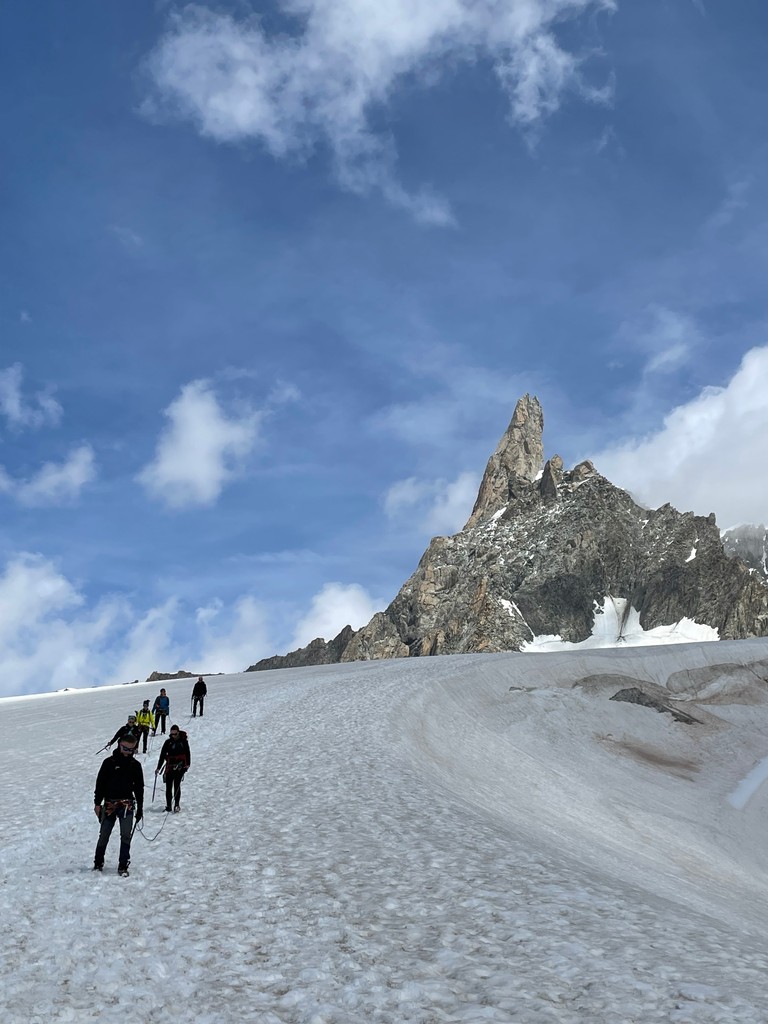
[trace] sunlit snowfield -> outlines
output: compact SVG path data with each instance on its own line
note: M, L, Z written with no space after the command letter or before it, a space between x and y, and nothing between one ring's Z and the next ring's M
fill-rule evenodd
M133 845L130 879L117 877L117 835L113 835L103 876L91 871L98 826L91 803L100 747L158 685L144 684L0 701L1 887L0 1022L102 1021L295 1024L505 1023L516 1024L706 1024L768 1021L768 786L754 770L768 753L768 640L550 654L465 656L376 662L210 678L205 718L188 721L191 680L168 682L172 719L189 729L193 763L182 792L182 814L165 818L162 792L149 803L160 737L144 759L148 812ZM662 684L684 669L696 670L673 680L682 707L701 721L689 727L647 708L607 700L624 682L599 677L611 673Z

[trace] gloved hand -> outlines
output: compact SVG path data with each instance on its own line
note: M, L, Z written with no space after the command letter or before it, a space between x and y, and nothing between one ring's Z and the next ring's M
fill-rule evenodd
M100 820L102 808L101 805L95 805L94 807L94 811L98 819Z
M143 810L139 809L136 814L135 819L136 823L138 824L143 818Z

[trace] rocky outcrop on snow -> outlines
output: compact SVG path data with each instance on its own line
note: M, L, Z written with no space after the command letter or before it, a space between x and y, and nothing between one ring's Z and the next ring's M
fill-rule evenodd
M678 722L685 724L696 724L700 721L689 714L653 697L636 687L619 690L609 699L613 701L621 701L635 704L655 710L660 713L668 713Z
M191 678L197 674L184 670L179 670L173 673L166 673L155 670L147 678L146 682L164 681L185 678Z
M725 550L714 516L699 516L665 505L653 511L642 507L585 461L568 471L557 454L543 462L543 415L537 398L526 395L519 401L508 428L487 465L475 506L465 527L453 537L434 537L413 574L389 606L356 632L348 628L328 644L319 639L300 651L259 662L253 669L320 664L328 662L472 652L518 650L539 635L559 635L564 641L579 642L591 636L596 612L610 596L639 620L644 631L686 620L715 629L721 639L768 635L768 587L765 576Z
M277 656L264 659L246 669L247 672L277 668L286 668L312 666L337 663L342 660L342 656L354 634L351 626L345 626L343 630L332 640L328 642L321 638L315 639L307 646L283 656Z

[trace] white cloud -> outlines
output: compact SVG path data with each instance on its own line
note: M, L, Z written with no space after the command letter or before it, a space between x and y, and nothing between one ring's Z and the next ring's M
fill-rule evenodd
M344 584L336 582L326 584L313 598L310 610L302 620L297 624L290 650L305 646L313 640L319 637L329 640L333 638L347 625L357 629L366 624L383 605L375 601L364 588L357 584Z
M24 505L32 507L66 504L75 500L79 495L83 487L95 479L96 471L94 453L89 444L83 444L72 451L64 463L47 462L32 478L19 480L13 478L0 466L0 493L5 493Z
M195 505L209 505L215 502L226 484L241 472L244 460L252 451L257 441L261 414L250 409L236 410L230 415L226 413L207 381L197 380L184 386L180 394L165 411L169 424L159 440L155 457L137 477L151 495L171 507L178 508Z
M180 601L176 598L169 598L163 603L137 615L126 603L123 608L124 613L120 630L110 637L110 642L105 650L91 652L104 666L104 682L125 682L136 678L144 679L153 671L175 671L181 668L190 669L189 646L176 643L173 638L180 612Z
M136 250L141 248L145 245L143 237L129 227L121 225L113 224L108 227L109 229L124 247L129 250Z
M460 530L470 515L479 489L480 479L474 472L463 472L456 480L443 483L436 492L426 523L429 532L435 534L452 534Z
M413 477L395 483L386 494L384 504L387 515L394 519L407 515L411 522L416 520L420 529L430 535L452 535L461 529L469 517L479 488L480 478L475 472L463 472L454 481L438 480L419 480Z
M20 364L15 364L0 372L0 413L6 420L10 427L17 430L25 428L37 428L48 425L57 425L62 415L62 407L48 391L38 392L31 401L27 400L22 393L22 383L23 371ZM22 314L22 322L28 322L28 315Z
M2 693L41 692L98 680L99 666L94 666L94 652L100 648L120 617L120 604L106 601L89 610L84 607L84 598L52 563L37 555L23 553L10 560L0 578L0 607L4 608L0 621L0 641L3 651L3 671L0 687Z
M370 124L372 111L385 107L405 79L426 85L459 62L490 61L509 99L511 119L528 127L558 108L564 91L572 89L594 100L605 97L584 85L577 57L562 48L554 32L557 22L595 9L614 10L615 0L283 0L283 12L294 19L296 34L268 34L259 18L240 19L193 4L173 16L168 31L147 62L154 93L144 106L151 116L173 115L192 120L202 133L224 143L256 139L275 157L304 156L321 144L329 146L341 185L359 194L378 188L392 204L407 209L417 220L438 225L453 222L448 206L426 189L413 195L396 182L393 170L396 155L391 141L373 133Z
M0 694L27 693L145 679L152 670L171 671L182 668L194 671L241 671L255 660L275 653L266 631L267 610L250 596L244 595L228 606L216 600L195 612L174 597L146 610L137 610L123 597L107 597L89 604L82 592L50 561L40 555L24 552L12 557L0 575L0 646L3 652L3 672L0 678Z
M750 350L726 387L706 387L696 399L674 409L665 419L661 429L647 437L609 446L590 455L601 473L651 507L656 507L668 501L683 512L689 510L705 515L714 510L722 529L740 522L768 523L768 476L764 473L766 439L768 435L768 345Z
M198 641L201 652L198 663L198 671L240 672L256 661L275 653L270 644L265 608L251 596L243 596L237 600L232 608L226 608L221 601L215 601L197 610Z

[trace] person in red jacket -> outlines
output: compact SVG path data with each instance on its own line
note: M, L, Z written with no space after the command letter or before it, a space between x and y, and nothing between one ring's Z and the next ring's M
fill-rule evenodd
M173 811L177 813L180 809L180 797L181 783L191 764L191 754L186 733L180 730L178 725L171 725L169 736L162 747L155 772L156 776L164 768L164 779L166 787L166 812L170 812L172 796L174 799Z

